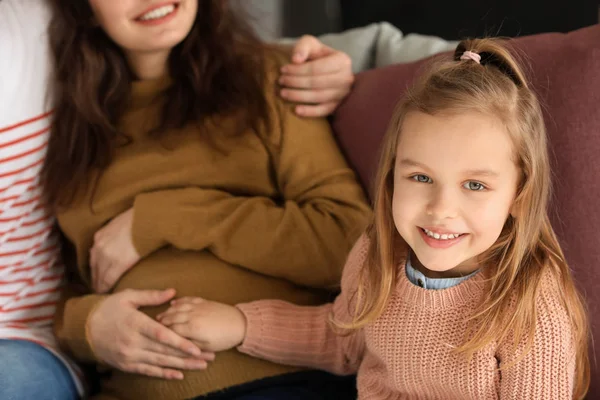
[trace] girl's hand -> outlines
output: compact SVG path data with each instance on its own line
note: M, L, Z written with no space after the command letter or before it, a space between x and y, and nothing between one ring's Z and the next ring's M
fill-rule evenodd
M115 218L102 228L95 233L94 238L94 242L90 252L90 263L92 279L92 286L97 293L105 293L112 289L117 281L134 265L139 261L140 257L135 248L132 239L133 207Z
M195 345L138 310L142 306L155 306L165 303L175 295L175 291L171 289L163 291L141 290L127 290L109 296L93 311L86 324L90 342L96 356L106 364L126 372L167 379L184 379L181 370L201 370L207 368L207 361L214 360L214 353L203 352Z
M311 117L320 117L330 115L350 92L354 81L354 75L352 71L352 61L347 54L324 45L315 36L305 35L295 45L292 54L292 63L283 67L279 82L283 87L281 95L284 99L303 104L296 107L296 113L302 116Z
M171 302L171 307L165 312L157 316L157 320L174 331L174 332L199 344L203 349L214 352L227 350L239 346L245 338L246 326L246 319L242 312L236 307L216 302L209 301L199 298L182 298Z

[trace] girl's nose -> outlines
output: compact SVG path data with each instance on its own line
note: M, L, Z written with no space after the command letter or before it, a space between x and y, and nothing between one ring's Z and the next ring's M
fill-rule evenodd
M426 213L430 216L434 217L435 220L441 220L449 218L456 218L458 214L459 204L458 195L449 189L439 188L433 191L432 196L427 206Z

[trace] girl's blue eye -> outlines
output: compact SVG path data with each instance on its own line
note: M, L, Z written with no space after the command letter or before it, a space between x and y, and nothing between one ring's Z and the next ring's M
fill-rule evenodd
M411 177L414 180L421 183L432 183L432 179L425 175L415 175Z
M486 187L482 184L478 182L472 181L468 181L470 182L467 182L462 186L469 190L474 191L481 191L486 189Z

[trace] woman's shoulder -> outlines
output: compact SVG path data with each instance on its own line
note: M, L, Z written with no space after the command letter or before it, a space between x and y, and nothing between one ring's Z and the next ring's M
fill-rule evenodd
M264 50L264 54L266 73L278 78L281 68L282 67L290 62L291 58L291 48L287 46L278 44L265 44Z
M296 104L286 100L281 97L280 92L282 88L278 82L281 75L281 67L290 63L291 52L290 49L277 45L265 45L262 63L264 69L263 74L263 93L267 104L269 116L269 125L264 133L267 138L277 147L281 144L285 136L301 135L309 141L312 135L321 135L332 136L331 128L328 122L325 118L304 118L297 115L295 111Z
M281 68L290 62L291 52L286 46L267 44L266 43L263 54L264 78L264 88L268 101L280 106L289 104L279 96L280 85L277 83L281 75Z

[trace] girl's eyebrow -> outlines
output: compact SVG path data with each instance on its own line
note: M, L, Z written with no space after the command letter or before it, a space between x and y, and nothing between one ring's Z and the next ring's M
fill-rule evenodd
M486 177L495 178L499 176L500 175L496 172L492 170L488 169L477 169L475 170L470 170L464 171L464 174L470 176L482 176Z
M480 176L493 178L497 178L500 174L490 169L473 169L471 170L467 170L463 172L464 175L471 176ZM416 167L428 170L429 168L425 165L414 160L408 158L404 158L399 161L398 165L404 167Z
M413 167L417 167L425 169L428 169L428 167L423 164L420 163L411 159L405 158L401 159L398 164L400 166Z

